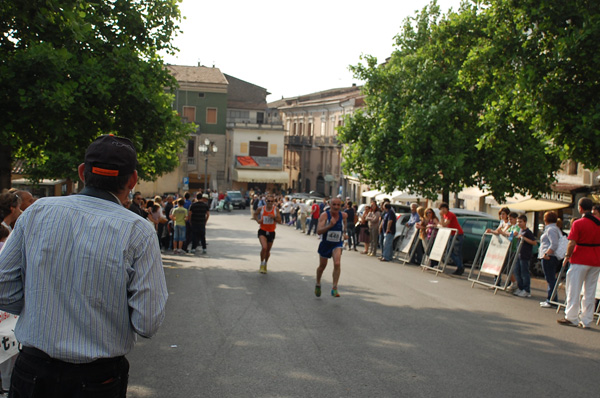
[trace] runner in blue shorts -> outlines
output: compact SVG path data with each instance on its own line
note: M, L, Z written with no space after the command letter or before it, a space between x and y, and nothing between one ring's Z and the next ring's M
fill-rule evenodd
M317 234L321 236L321 241L319 245L318 252L320 257L317 272L315 291L315 296L320 297L321 293L321 278L324 271L327 266L328 259L333 257L333 263L334 267L333 274L333 283L331 295L335 297L340 297L338 290L338 283L341 271L341 257L344 241L346 237L345 233L347 224L347 214L341 211L342 200L338 198L333 198L331 204L331 209L324 212L320 215L317 228Z

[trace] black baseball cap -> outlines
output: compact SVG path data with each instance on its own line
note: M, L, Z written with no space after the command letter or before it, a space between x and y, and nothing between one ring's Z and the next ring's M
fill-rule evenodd
M134 145L129 139L122 137L117 137L112 134L107 135L102 135L90 144L86 151L85 158L85 169L93 174L114 177L132 174L136 170L137 164L137 154Z

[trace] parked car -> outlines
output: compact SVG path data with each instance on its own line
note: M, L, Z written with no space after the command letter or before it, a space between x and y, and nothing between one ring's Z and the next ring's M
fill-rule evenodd
M488 216L489 218L478 216L456 216L464 233L463 250L463 263L468 264L472 264L474 260L483 235L488 228L494 230L499 226L499 219Z
M479 212L475 212L462 209L451 209L450 211L456 214L458 222L463 230L464 236L462 253L463 257L463 263L468 264L472 264L475 258L481 239L487 228L496 229L499 224L499 220L485 213ZM394 248L399 244L404 224L410 219L410 212L406 214L401 214L398 218L396 226L397 231L394 240ZM434 209L436 216L440 217L437 209Z
M245 209L246 205L246 202L240 191L227 191L226 193L229 197L231 200L231 204L234 208L236 207L240 209Z

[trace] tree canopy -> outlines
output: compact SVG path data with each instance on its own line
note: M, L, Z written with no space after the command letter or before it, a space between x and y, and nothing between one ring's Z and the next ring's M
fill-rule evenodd
M516 193L538 195L548 190L562 161L570 158L582 162L589 168L599 167L598 147L599 121L598 102L593 100L593 93L598 91L600 66L597 62L600 30L598 6L590 1L567 2L493 0L481 2L464 2L458 10L441 16L436 1L406 20L396 39L396 49L384 64L379 65L374 57L365 56L362 63L351 68L357 78L365 81L365 109L354 114L340 130L340 140L346 144L344 155L346 171L357 172L368 182L388 190L407 188L432 199L441 191L447 200L449 191L458 192L463 187L475 185L488 188L499 201Z
M181 17L176 0L101 0L97 1L73 0L25 0L1 3L0 10L0 109L4 120L0 126L1 188L10 184L10 162L16 158L26 160L26 172L34 178L76 178L76 167L83 159L85 150L91 141L101 134L112 133L132 139L138 151L140 178L152 179L175 168L179 163L178 154L185 143L185 139L194 126L184 124L172 108L172 95L177 83L166 69L159 52L175 52L170 39L180 31L177 23Z

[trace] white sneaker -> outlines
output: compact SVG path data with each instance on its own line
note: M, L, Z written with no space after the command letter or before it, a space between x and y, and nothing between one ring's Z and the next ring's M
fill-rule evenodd
M540 307L543 308L552 308L551 304L546 301L542 301L544 302L540 302Z
M512 293L514 294L512 295L519 296L519 294L523 291L519 289L518 289Z
M519 290L518 293L519 294L515 293L516 296L524 298L529 297L531 297L531 294L528 292L524 290Z

